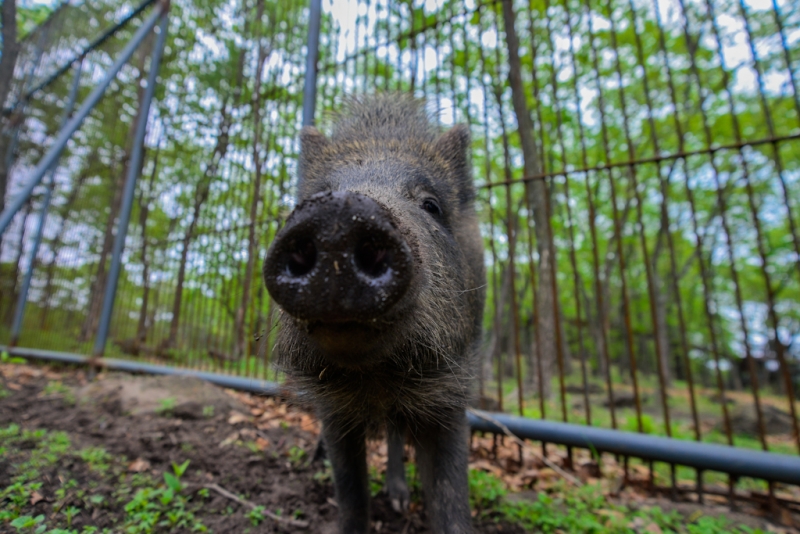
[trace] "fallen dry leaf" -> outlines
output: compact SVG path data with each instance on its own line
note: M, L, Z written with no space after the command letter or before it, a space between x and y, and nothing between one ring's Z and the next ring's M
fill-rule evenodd
M32 367L24 366L18 372L18 376L23 376L29 378L37 378L43 376L43 371Z
M130 472L144 472L150 468L150 462L142 458L138 458L129 464L127 470Z
M637 517L628 523L628 527L639 533L659 534L663 534L663 532L659 526L651 521L642 517Z
M237 411L233 410L230 414L228 420L228 424L233 425L239 424L241 423L250 421L250 417Z
M236 442L239 438L239 432L235 431L226 438L221 442L220 441L219 447L225 447L230 445Z
M32 505L34 505L43 500L44 498L39 492L35 491L31 494L30 503Z
M795 526L795 524L790 510L784 507L780 507L780 521L782 525L786 526L791 527Z

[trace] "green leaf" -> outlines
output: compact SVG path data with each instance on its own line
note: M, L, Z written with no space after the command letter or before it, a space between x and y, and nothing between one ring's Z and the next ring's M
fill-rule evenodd
M169 489L176 493L181 491L182 487L183 487L179 479L173 475L169 473L164 473L164 478L165 482Z
M179 478L184 474L190 463L190 460L186 460L186 461L179 465L174 462L172 464L173 470L176 476Z

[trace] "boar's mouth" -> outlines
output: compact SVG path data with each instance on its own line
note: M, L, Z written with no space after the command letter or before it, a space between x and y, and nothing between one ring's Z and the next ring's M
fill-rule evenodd
M307 324L307 333L312 341L326 358L345 367L357 367L363 364L367 356L373 353L383 338L383 331L367 323L356 321L332 322L313 321Z

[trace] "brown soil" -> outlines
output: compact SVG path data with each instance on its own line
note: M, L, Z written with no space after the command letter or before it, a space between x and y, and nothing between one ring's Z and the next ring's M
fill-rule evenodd
M299 518L311 524L304 530L267 519L255 527L247 516L250 509L212 491L195 514L213 532L291 532L336 533L337 512L332 485L321 462L311 463L306 460L314 454L319 424L308 414L296 407L270 399L253 399L248 395L223 391L200 380L100 375L90 383L82 370L64 369L59 371L21 365L1 365L7 395L0 400L0 428L15 423L25 430L43 429L67 432L75 448L102 447L116 457L124 456L129 471L145 471L158 479L175 464L190 460L190 466L183 478L190 490L213 483L270 511L281 509L287 514L300 509ZM382 490L372 501L373 532L409 534L427 532L424 506L416 501L407 515L395 513ZM26 515L44 514L49 520L56 521L53 505L61 467L69 468L69 474L82 486L94 478L86 465L57 465L51 473L44 473L45 482L39 492L42 499L24 509ZM117 510L107 507L74 518L72 528L93 525L101 528L116 525L124 512L121 504ZM478 532L523 532L518 527L490 522L475 525ZM9 485L12 472L8 460L0 458L0 489ZM114 487L103 482L91 492L105 495L110 503ZM69 387L55 393L44 389L55 380ZM299 450L305 451L305 459L298 461ZM373 447L378 455L381 447Z
M92 495L103 495L105 504L75 516L71 528L86 526L118 528L128 499L119 500L120 484L115 480L129 480L136 473L147 475L158 485L175 464L189 460L190 465L183 478L194 515L213 532L293 532L336 533L337 510L329 471L322 462L311 462L319 435L319 423L308 412L281 400L223 390L197 379L101 374L90 382L82 369L0 364L0 429L14 423L27 430L66 431L75 450L100 446L114 456L118 467L113 476L100 477L85 463L64 457L39 475L42 485L20 513L33 517L44 513L50 525L63 527L63 510L70 505L70 494L57 496L67 477L78 481L78 489L91 488ZM552 491L567 479L598 484L609 500L626 504L630 508L653 506L676 511L690 520L700 514L725 515L736 523L777 532L795 532L788 525L797 524L797 516L785 508L779 510L781 528L768 520L777 514L766 505L749 504L737 514L722 506L727 498L709 494L707 505L692 504L692 495L683 496L681 504L653 495L648 489L649 471L642 465L632 465L625 489L620 493L623 470L611 456L603 459L603 474L587 451L573 450L573 474L560 470L569 465L565 449L549 446L547 461L542 458L540 446L526 445L521 454L514 441L485 436L472 436L470 468L493 473L515 492L507 500L537 499L537 492ZM417 489L408 514L395 513L382 490L374 496L372 510L372 532L413 534L428 532L423 501ZM298 511L298 519L309 522L307 530L268 519L254 526L247 504L261 506L268 512L282 511L283 518ZM524 529L476 513L475 532L521 533ZM369 460L372 472L383 472L386 460L386 443L370 443ZM14 452L6 456L0 453L0 490L9 486L14 476ZM246 500L246 505L212 491L202 498L196 492L212 484ZM796 488L780 487L777 496L797 502ZM648 525L631 525L636 532L656 532ZM33 449L37 443L21 442L16 447ZM62 515L53 510L60 505Z

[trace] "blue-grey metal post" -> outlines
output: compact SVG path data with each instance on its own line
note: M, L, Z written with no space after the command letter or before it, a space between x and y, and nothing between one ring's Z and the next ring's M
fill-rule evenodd
M102 97L105 91L120 70L127 62L144 39L157 23L160 17L165 11L165 4L158 4L156 10L138 30L126 47L98 85L86 99L75 115L60 133L49 150L36 167L18 195L14 198L0 215L0 235L3 234L15 215L27 201L34 189L42 180L44 176L58 158L71 137Z
M99 326L93 350L92 357L102 357L106 343L114 304L121 265L121 259L132 209L136 183L139 174L141 161L143 156L144 142L151 104L155 90L160 63L166 40L168 25L167 10L162 13L157 44L153 52L147 84L136 127L132 152L123 193L121 209L118 221L118 227L112 251L112 259L105 291Z
M303 112L303 126L314 125L315 106L317 93L317 65L319 53L319 43L321 23L321 0L310 0L310 11L308 40L307 47L307 58L304 87Z
M19 294L12 326L10 345L16 346L21 330L27 298L33 274L34 263L38 253L42 238L47 215L55 183L55 176L57 165L57 159L49 173L49 178L46 185L46 192L40 210L38 224L28 264L28 268L25 274L22 286ZM70 91L67 104L64 111L59 130L63 128L70 117L73 111L79 88L82 69L82 60L77 65L73 84Z

